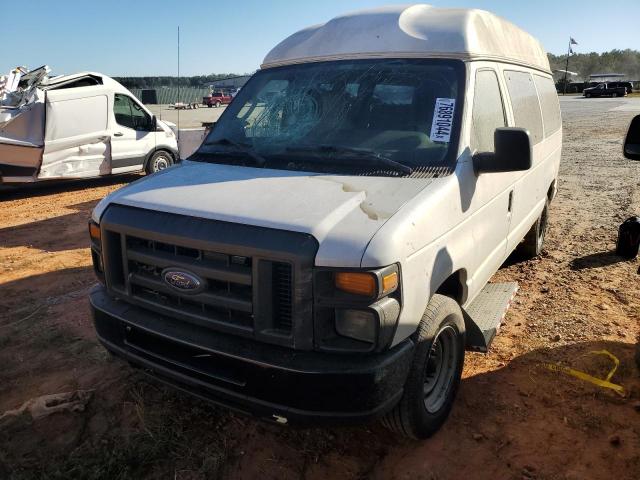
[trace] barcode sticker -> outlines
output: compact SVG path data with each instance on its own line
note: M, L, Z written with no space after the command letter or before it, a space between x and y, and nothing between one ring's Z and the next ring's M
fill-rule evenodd
M449 98L437 98L436 101L430 136L430 139L435 142L449 142L452 129L455 106L455 99Z

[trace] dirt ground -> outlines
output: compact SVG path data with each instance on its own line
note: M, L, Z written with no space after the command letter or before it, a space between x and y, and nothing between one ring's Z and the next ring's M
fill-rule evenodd
M628 216L640 213L640 163L623 160L620 143L631 116L640 112L640 99L594 100L571 98L562 101L565 137L558 196L551 207L551 225L543 257L526 263L512 257L493 280L519 282L521 288L489 355L468 353L461 389L450 419L431 440L418 442L396 437L377 424L348 428L299 430L271 425L213 407L144 378L125 363L109 357L94 338L86 292L95 282L90 265L86 220L97 201L131 179L87 182L0 194L0 478L85 478L206 479L210 478L315 479L335 478L356 479L640 479L640 374L632 359L640 328L640 260L624 261L613 254L618 224ZM619 359L620 366L610 381L624 387L624 396L544 367L555 362L604 378L612 360L589 352L605 349Z

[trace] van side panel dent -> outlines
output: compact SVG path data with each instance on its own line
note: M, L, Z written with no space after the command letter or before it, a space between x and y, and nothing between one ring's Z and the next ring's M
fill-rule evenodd
M46 146L38 179L71 178L81 178L111 174L110 162L111 158L110 137L108 130L108 96L101 86L47 92L46 109L47 121L45 135ZM86 93L86 89L93 89L94 93Z
M63 143L57 144L53 142L47 144L43 158L43 165L37 178L41 179L66 178L82 178L109 174L111 170L109 161L110 155L110 144L106 136L96 138L92 137L78 140L78 144L67 145Z

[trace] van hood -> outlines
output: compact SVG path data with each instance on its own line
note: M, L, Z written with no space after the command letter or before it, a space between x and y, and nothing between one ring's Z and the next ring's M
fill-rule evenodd
M97 223L110 203L152 210L216 220L306 233L314 236L320 245L316 258L316 265L359 267L366 247L377 230L409 200L436 179L380 177L362 177L331 175L184 161L179 165L139 180L111 194L101 201L93 211L92 217Z

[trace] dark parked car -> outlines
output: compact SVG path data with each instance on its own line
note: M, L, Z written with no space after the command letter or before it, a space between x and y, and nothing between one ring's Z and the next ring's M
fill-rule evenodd
M626 91L627 94L631 93L633 88L632 83L627 81L621 81L617 82L608 82L609 87L624 87Z
M613 86L615 82L609 83L601 83L594 87L586 88L583 91L583 95L588 98L591 97L612 96L610 97L626 96L627 92L625 87L621 87Z

